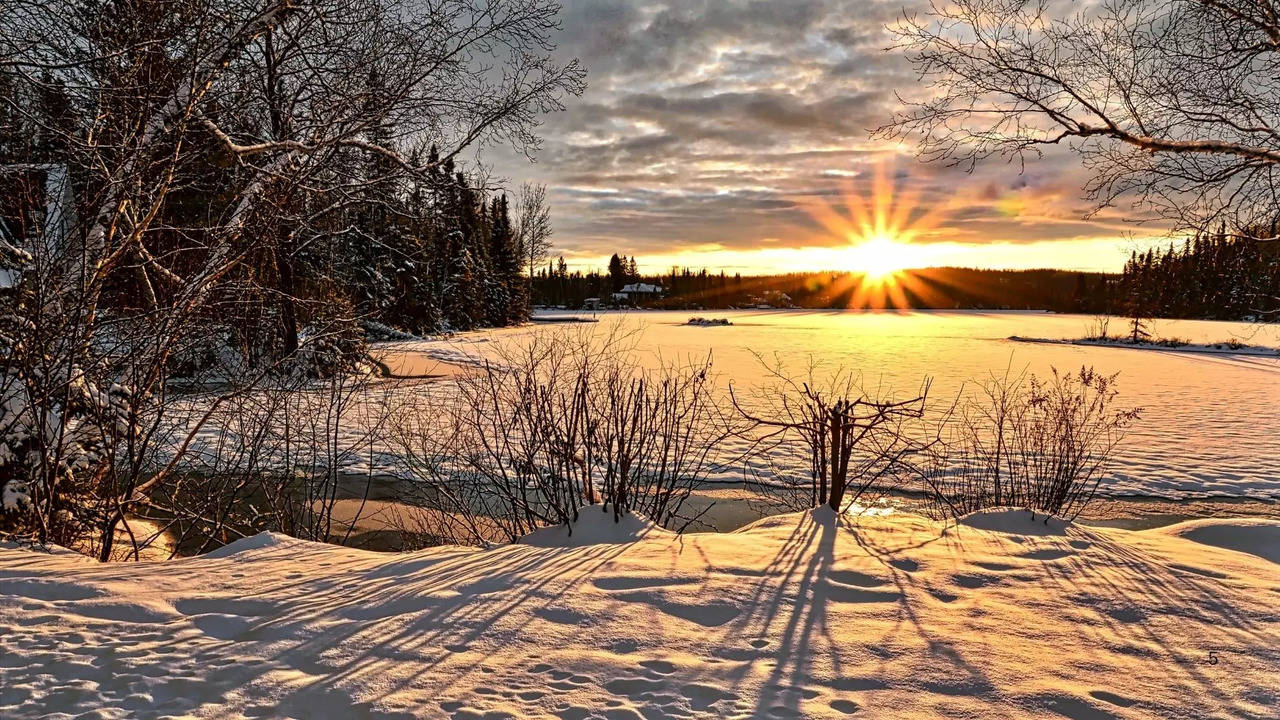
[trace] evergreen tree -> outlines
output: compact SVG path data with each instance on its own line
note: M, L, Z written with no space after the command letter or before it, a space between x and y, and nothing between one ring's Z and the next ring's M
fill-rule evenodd
M627 270L623 260L619 255L615 253L611 256L608 266L608 272L611 284L611 291L615 293L620 292L627 283Z

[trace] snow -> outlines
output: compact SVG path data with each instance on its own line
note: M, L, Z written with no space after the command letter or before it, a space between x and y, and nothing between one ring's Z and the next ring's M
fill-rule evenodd
M986 509L967 514L959 519L959 523L973 528L1015 535L1065 535L1070 523L1059 518L1041 513L1037 513L1027 509L1006 507Z
M262 532L253 536L237 540L207 553L202 557L209 558L227 558L251 550L275 547L283 545L297 545L305 542L280 533L268 532Z
M734 534L652 533L639 518L614 532L585 513L573 535L480 550L450 547L389 556L263 535L234 544L234 552L167 562L98 565L60 554L0 548L0 717L407 718L684 718L889 717L1128 718L1277 717L1280 713L1280 611L1280 566L1261 557L1214 546L1214 537L1231 536L1233 546L1272 547L1274 525L1205 520L1153 531L1087 529L998 509L949 525L906 514L845 519L823 509L764 519Z
M0 511L9 512L21 510L30 504L31 500L26 483L16 479L12 479L4 483L0 491Z
M622 287L621 293L615 293L615 295L620 294L624 296L631 294L656 294L661 293L663 289L661 285L645 283L634 283L627 284Z
M670 533L639 514L629 513L624 515L615 523L613 512L601 506L589 506L580 510L578 518L570 523L541 529L525 536L519 541L523 544L538 547L555 547L627 543Z
M733 331L722 333L685 325L689 311L601 312L599 323L574 327L574 331L604 337L617 332L635 347L628 357L648 366L712 358L712 374L721 385L732 382L746 401L752 388L770 380L758 353L771 363L780 358L793 373L803 373L812 362L821 374L841 367L862 374L865 387L903 394L916 391L925 377L933 379L931 397L944 405L993 374L1028 371L1045 378L1053 367L1063 371L1088 364L1104 374L1119 373L1120 404L1142 408L1142 417L1118 449L1115 465L1098 490L1103 496L1149 496L1169 499L1243 497L1272 500L1280 497L1280 456L1273 441L1280 428L1280 403L1275 402L1280 357L1232 352L1126 352L1059 341L1044 343L1009 342L1008 337L1078 338L1093 319L1088 316L1009 311L859 312L802 310L716 311L733 324ZM522 345L536 334L564 332L559 326L537 325L461 334L442 342L403 345L445 359L461 353L459 360L473 366ZM1208 346L1238 340L1280 348L1280 325L1161 320L1153 331ZM808 471L806 459L777 458L748 467L748 472ZM741 464L713 479L721 482L741 481ZM747 449L748 442L725 445L728 457Z
M1280 521L1257 518L1233 518L1229 519L1207 519L1184 522L1163 530L1167 534L1210 546L1228 549L1261 557L1271 562L1280 564Z
M1040 313L867 313L770 310L720 312L734 327L725 333L685 325L689 311L607 312L595 324L541 324L456 334L447 338L375 343L374 350L397 377L433 378L428 382L373 384L358 411L347 412L335 434L342 472L354 476L402 477L406 473L393 444L373 436L360 417L375 418L384 406L426 407L431 403L447 404L456 387L455 378L487 363L502 364L504 355L544 332L603 338L614 332L636 348L628 356L646 367L712 359L712 379L723 386L732 381L748 404L753 387L770 381L755 350L766 349L766 359L783 358L793 371L803 372L811 361L822 371L842 367L862 372L865 386L904 393L917 391L924 376L934 379L931 394L941 406L994 372L1029 370L1045 377L1053 366L1063 370L1088 364L1105 373L1119 372L1120 403L1143 408L1142 417L1118 449L1115 464L1098 489L1102 496L1145 496L1171 499L1240 497L1271 501L1280 498L1280 455L1273 440L1280 429L1280 404L1275 401L1280 359L1260 356L1167 352L1127 352L1057 343L1010 343L1011 330L1048 337L1080 333L1088 318ZM720 484L741 483L744 472L756 478L768 473L807 478L808 461L781 448L775 456L725 464L710 480ZM1203 341L1241 335L1246 329L1237 324L1199 321L1168 321L1160 332ZM211 467L228 429L211 425L199 434L185 464ZM740 457L752 444L744 437L726 441L721 449L725 458ZM1280 326L1255 326L1261 341L1280 346ZM192 415L200 415L200 397L188 396Z
M1193 343L1181 341L1141 341L1135 342L1122 338L1101 339L1097 338L1071 339L1053 339L1014 336L1007 338L1015 342L1120 348L1185 353L1270 357L1280 356L1280 349L1271 347L1245 344L1235 341L1207 343Z

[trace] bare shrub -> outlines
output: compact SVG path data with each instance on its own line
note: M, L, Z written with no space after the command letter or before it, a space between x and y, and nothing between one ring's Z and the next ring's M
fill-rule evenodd
M572 523L584 505L600 503L617 518L634 511L669 529L681 531L697 518L682 513L685 500L715 467L713 452L730 431L732 421L715 401L708 363L667 364L650 371L626 360L621 337L612 334L602 338L562 334L540 335L461 379L457 394L441 413L438 399L401 411L393 436L398 454L404 458L413 489L407 501L417 505L411 529L421 543L442 540L475 544L514 540L540 527Z
M1085 339L1096 341L1109 341L1112 337L1110 331L1110 316L1106 315L1099 315L1092 318L1086 330Z
M1026 507L1070 519L1077 517L1093 498L1126 431L1139 416L1139 409L1117 407L1116 375L1103 375L1087 367L1075 373L1059 373L1055 368L1047 381L1032 374L993 376L980 386L979 394L964 401L950 426L946 442L940 444L918 468L933 514L940 517L957 517L980 509L1002 506Z
M783 367L767 365L775 383L758 391L756 400L749 405L733 395L734 406L761 434L756 440L764 447L782 446L789 451L798 442L809 462L808 485L785 481L785 473L775 473L769 482L756 483L764 493L792 510L824 504L842 513L869 490L896 485L909 470L911 463L934 444L912 424L923 417L930 383L926 382L916 395L902 400L876 398L862 389L857 377L839 370L819 384L811 367L807 381L799 381L786 374Z
M168 396L161 406L163 413L154 420L149 455L139 458L139 493L119 519L125 546L115 554L133 558L157 543L168 544L176 555L202 552L261 531L274 531L309 540L343 543L349 541L375 479L369 466L356 473L357 452L371 456L387 422L389 407L371 376L341 373L321 379L311 377L309 363L292 372L271 373L256 379L250 387L234 389L217 387ZM200 373L186 380L203 389L217 383L217 371ZM130 528L135 524L157 530L148 536L135 535ZM340 503L352 503L343 513L334 513Z

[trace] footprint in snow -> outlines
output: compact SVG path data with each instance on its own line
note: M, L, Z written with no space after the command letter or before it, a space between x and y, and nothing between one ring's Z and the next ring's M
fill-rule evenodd
M626 602L641 603L652 606L664 614L706 627L717 627L728 623L740 614L740 609L727 603L711 602L700 604L687 603L673 600L658 592L633 592L614 596Z
M1174 570L1189 573L1220 580L1225 579L1229 579L1230 575L1212 570L1179 564L1170 564L1168 567Z
M711 685L699 683L690 683L681 688L682 695L689 700L691 707L698 710L704 710L721 701L732 701L737 700L739 696L734 693Z
M1126 708L1136 704L1136 700L1103 690L1090 691L1089 695L1094 698L1117 706Z
M659 674L670 674L675 672L676 668L674 664L668 661L660 660L648 660L638 663L643 667Z
M921 565L917 561L907 558L900 558L898 559L889 560L889 564L900 570L908 573L917 571Z
M691 584L698 582L695 578L653 576L601 576L592 581L597 588L604 590L630 590Z
M859 709L859 705L853 701L842 699L837 699L830 702L829 706L836 711L847 715L856 713Z
M956 584L962 587L970 589L976 589L984 587L993 583L995 579L984 576L974 575L956 575L953 579Z
M862 603L893 602L902 598L899 592L868 589L829 582L827 586L827 596L831 601L843 603Z
M854 571L831 571L827 576L829 580L842 584L868 588L880 587L886 584L886 581L874 576Z
M647 693L661 689L665 685L664 681L640 677L635 678L620 678L607 682L604 687L611 693L633 698L637 698Z
M1052 561L1068 557L1073 553L1062 549L1054 548L1045 548L1021 555L1021 557L1033 560Z

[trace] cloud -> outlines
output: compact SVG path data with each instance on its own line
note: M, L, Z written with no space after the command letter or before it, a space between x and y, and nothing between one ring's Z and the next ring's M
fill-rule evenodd
M1113 211L1082 221L1090 206L1079 197L1084 176L1068 150L1055 149L1021 175L1019 166L996 163L980 166L974 173L917 162L911 151L871 138L870 130L890 120L901 95L917 93L914 73L901 55L884 49L893 41L884 28L901 14L903 1L841 2L836 0L575 0L564 5L558 55L580 58L589 70L587 95L545 120L543 146L534 164L498 149L486 159L515 182L527 179L547 183L552 194L557 250L571 258L594 258L614 252L672 255L688 248L714 246L743 252L767 246L830 246L849 242L822 229L799 199L817 197L840 209L844 195L866 193L879 165L891 166L898 195L937 212L936 226L918 235L917 242L1024 243L1121 235L1131 228Z

